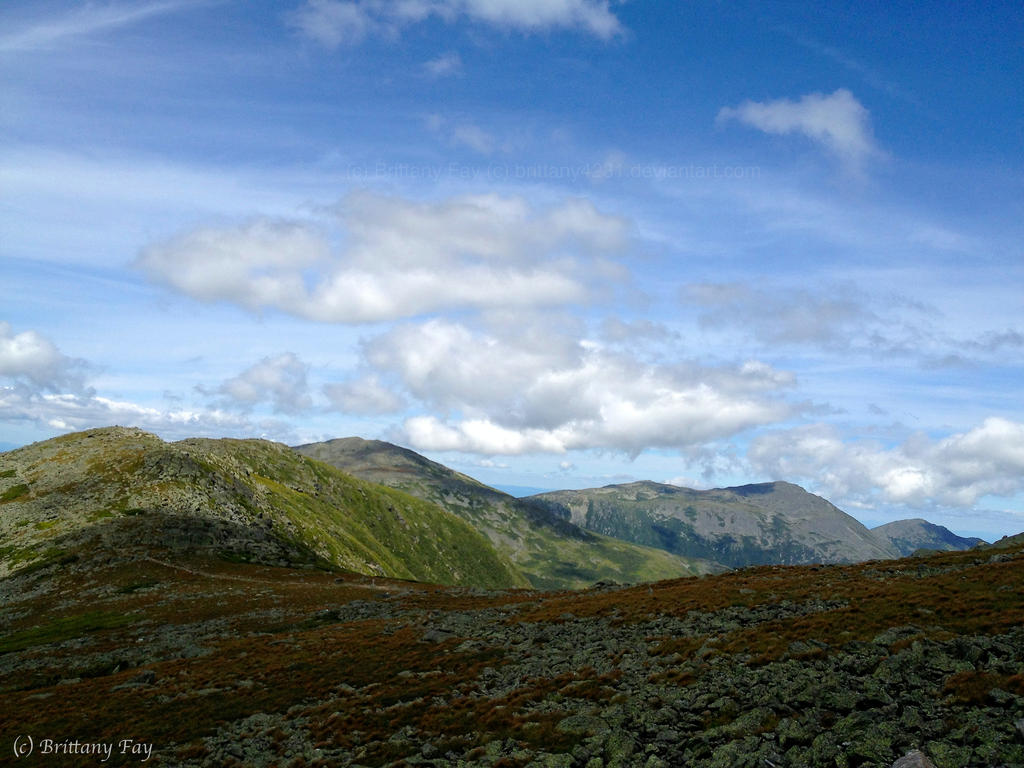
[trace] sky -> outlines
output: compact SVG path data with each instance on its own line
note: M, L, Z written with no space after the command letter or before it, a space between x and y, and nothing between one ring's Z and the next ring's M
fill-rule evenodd
M93 0L12 0L0 8L0 450L99 425L135 425L171 440L195 436L259 437L294 444L353 435L395 442L498 487L581 488L645 479L702 489L785 479L820 494L870 526L916 516L989 540L1024 530L1024 21L1016 2L787 4L587 0Z

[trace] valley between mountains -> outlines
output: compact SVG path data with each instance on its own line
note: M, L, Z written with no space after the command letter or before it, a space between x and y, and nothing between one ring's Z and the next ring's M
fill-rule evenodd
M88 745L114 745L106 765L137 765L140 756L116 750L123 740L151 746L151 766L560 766L566 768L733 766L888 766L919 749L916 766L1024 766L1024 536L986 545L917 519L870 530L826 501L784 481L702 492L645 482L517 499L398 446L353 437L293 448L260 440L186 440L170 444L137 429L115 427L72 434L0 454L0 743L6 760L27 735L64 749L22 755L18 765L99 765Z

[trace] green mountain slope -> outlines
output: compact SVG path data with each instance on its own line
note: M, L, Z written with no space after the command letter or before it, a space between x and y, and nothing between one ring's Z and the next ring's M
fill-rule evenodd
M873 533L894 546L902 556L908 556L921 549L944 551L965 550L985 543L982 539L961 537L953 533L946 528L929 522L923 519L910 519L891 522L871 529Z
M193 551L213 551L227 558L279 564L322 564L360 573L439 583L495 587L529 586L527 581L476 529L437 506L392 489L362 481L268 441L191 439L169 444L142 430L115 427L67 435L0 455L0 575L29 564L62 557L85 535L100 533L127 554L146 555L154 546Z
M508 556L537 588L580 588L601 580L635 583L709 572L721 569L716 564L676 555L587 531L551 512L544 506L510 496L411 451L388 443L352 437L299 446L295 450L363 479L400 489L417 497L434 502L466 520L487 536L499 551Z
M528 498L586 529L689 557L709 558L731 567L764 564L794 564L818 562L851 562L899 556L895 548L879 540L863 525L823 499L789 483L777 482L701 491L650 482L638 482L593 489L549 492Z

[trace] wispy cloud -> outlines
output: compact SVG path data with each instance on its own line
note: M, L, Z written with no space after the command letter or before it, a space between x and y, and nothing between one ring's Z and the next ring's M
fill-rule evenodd
M500 145L497 138L491 133L485 130L475 123L454 121L437 114L432 114L426 117L426 126L430 131L446 141L453 147L465 147L481 155L490 155L498 150L508 152L512 146L511 141Z
M166 0L159 2L97 5L89 3L54 18L26 20L15 24L0 36L0 52L20 52L48 50L73 39L100 34L141 22L153 17L177 12L200 4L195 0Z
M460 56L457 52L447 52L433 59L426 61L423 66L425 73L431 77L437 78L457 75L461 73L463 64Z
M805 95L797 101L782 99L764 102L746 101L736 107L723 107L716 118L719 123L735 120L768 133L782 135L797 133L805 136L820 145L840 160L848 171L860 173L866 161L882 154L872 135L869 111L846 89L839 89L831 94L813 93Z
M400 2L389 0L309 0L289 16L289 22L303 34L328 48L357 44L371 35L395 35L404 27L433 18L452 23L464 19L470 22L525 32L538 32L554 29L578 30L604 40L610 39L622 33L623 29L618 19L611 11L607 0L407 0Z
M862 61L849 55L839 48L827 44L803 34L798 33L786 27L780 27L781 31L799 45L839 64L846 69L860 77L865 83L893 97L918 107L922 106L920 99L905 89L896 81L884 75L877 69L866 64Z

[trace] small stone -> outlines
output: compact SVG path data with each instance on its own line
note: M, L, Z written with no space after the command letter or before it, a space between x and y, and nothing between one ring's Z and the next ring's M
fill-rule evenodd
M130 682L140 684L151 684L155 683L156 677L155 673L151 670L143 670L132 678Z
M431 628L422 636L421 641L424 642L441 643L453 637L453 633L443 629L437 628Z
M897 760L892 764L891 768L936 768L934 764L919 750L913 750Z

